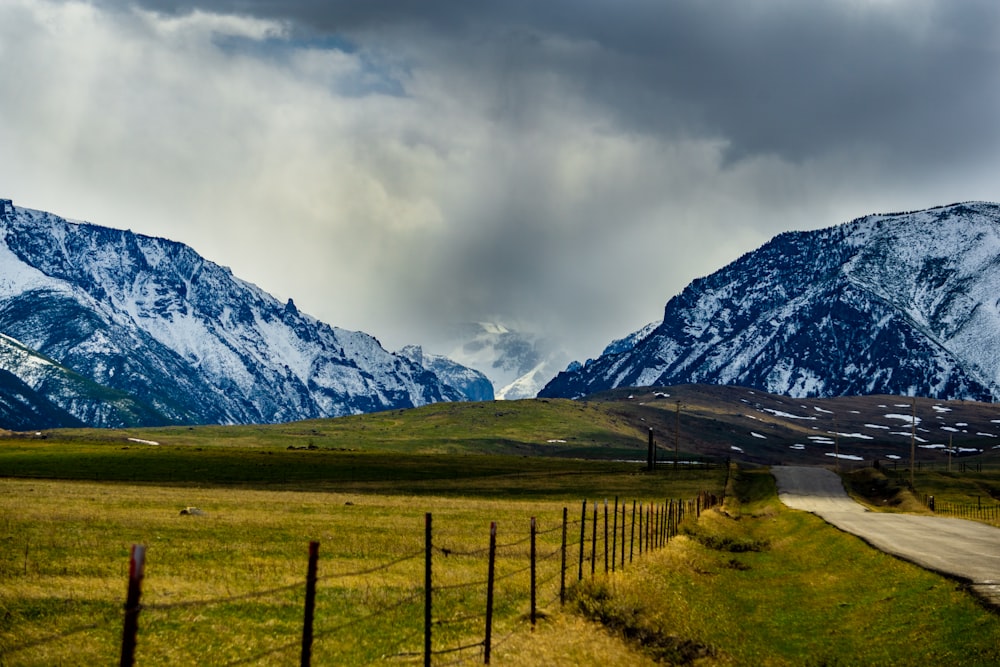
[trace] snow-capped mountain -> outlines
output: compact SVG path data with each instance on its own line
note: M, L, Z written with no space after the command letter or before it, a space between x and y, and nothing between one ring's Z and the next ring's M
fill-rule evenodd
M486 375L493 384L495 398L510 400L534 397L538 392L568 361L567 355L545 339L496 322L478 322L456 325L453 329L445 356L465 366L476 369Z
M1000 206L992 203L966 203L907 213L868 216L839 226L815 231L785 233L712 275L695 281L666 304L663 322L650 333L626 338L634 344L558 374L539 395L575 397L614 387L704 383L746 386L796 397L826 397L875 393L993 401L1000 398Z
M0 200L0 331L6 336L0 343L1 366L24 385L82 423L105 426L187 423L269 423L415 406L437 401L462 400L464 395L418 364L386 351L372 335L332 327L298 311L293 302L283 303L180 243L67 220L51 214L13 206L10 200Z
M407 358L433 373L445 383L461 392L467 401L489 401L494 400L494 391L492 383L483 373L460 364L446 357L425 352L421 346L415 345L408 345L398 351L398 354Z

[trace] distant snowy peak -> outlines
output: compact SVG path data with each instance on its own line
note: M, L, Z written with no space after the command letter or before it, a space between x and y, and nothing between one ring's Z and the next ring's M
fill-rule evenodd
M99 386L129 397L143 408L134 414L135 423L260 423L349 414L461 399L461 394L439 380L433 372L384 350L372 336L328 326L299 311L291 300L283 303L180 243L67 220L48 213L15 207L9 200L0 200L0 330L27 348ZM50 397L55 403L90 425L110 425L99 413L84 414L70 397ZM30 370L20 366L6 369L20 378Z
M663 322L652 332L627 337L634 347L612 344L600 359L562 373L544 388L542 396L578 396L613 387L693 383L737 384L798 397L883 393L994 400L1000 395L1000 206L978 201L907 213L868 216L839 226L808 232L787 232L712 275L695 281L666 304Z
M463 365L480 371L491 380L496 399L512 400L532 397L568 362L568 356L550 341L540 336L518 330L512 326L495 322L476 322L455 325L445 356Z

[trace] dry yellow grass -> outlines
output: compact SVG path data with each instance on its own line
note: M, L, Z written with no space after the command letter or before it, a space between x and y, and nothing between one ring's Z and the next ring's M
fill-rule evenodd
M498 522L498 551L494 638L512 636L494 654L509 664L553 664L543 654L551 649L577 664L637 664L624 657L617 663L607 655L631 649L601 633L595 637L565 636L566 647L554 650L556 629L578 622L560 617L557 596L562 507L569 504L571 521L578 519L579 501L524 501L167 487L0 479L0 541L5 546L0 561L0 665L107 664L117 661L130 545L138 543L148 546L138 646L139 664L202 665L249 659L252 664L285 664L297 658L300 642L307 545L311 539L321 542L314 650L317 664L367 664L386 655L406 654L422 648L422 597L425 512L433 515L435 650L482 640L490 521ZM529 606L529 526L532 515L538 520L538 602L549 618L532 634L525 619ZM353 574L404 558L403 562L375 573ZM573 580L578 551L571 547L568 579ZM198 507L200 513L181 515L187 507ZM260 591L292 587L259 597ZM540 644L530 639L546 635L551 638ZM570 542L580 537L571 526Z

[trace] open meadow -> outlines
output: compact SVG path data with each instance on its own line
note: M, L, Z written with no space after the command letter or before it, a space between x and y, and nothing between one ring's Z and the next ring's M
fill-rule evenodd
M1 665L106 664L116 661L121 644L123 603L132 543L147 546L136 664L206 665L243 664L287 664L298 659L303 625L303 593L309 541L320 543L313 664L361 665L384 661L421 661L424 637L424 587L427 513L433 518L433 649L443 651L441 659L482 656L490 523L497 525L493 630L499 660L504 641L525 630L530 604L530 521L536 519L537 539L536 606L541 617L559 615L563 508L570 512L567 581L605 568L604 500L637 500L643 508L673 498L692 498L703 490L721 494L727 472L725 466L682 466L649 474L635 463L513 456L418 454L267 445L242 447L206 438L194 442L150 445L159 434L96 433L8 439L0 459L0 541ZM612 538L623 560L625 519L612 509ZM579 565L582 501L587 503L585 565ZM633 650L601 634L613 654L629 655Z
M275 427L156 428L124 432L86 430L13 435L0 441L0 666L114 664L120 655L130 547L147 546L136 655L138 665L296 665L301 651L308 544L319 542L312 664L423 664L427 515L431 515L433 665L483 663L491 522L497 527L490 664L599 666L659 664L736 665L1000 665L1000 616L978 603L960 584L878 552L811 515L789 510L779 503L767 468L667 463L647 473L642 431L617 421L614 411L570 404L528 406L520 401L508 413L464 411L460 422L438 422L444 440L436 444L426 420L447 414L447 408ZM649 525L664 526L667 499L691 499L703 491L725 497L724 507L687 515L663 548L650 548ZM992 487L986 476L969 474L921 480L947 497L974 496ZM481 444L499 420L510 426L483 455L459 436L482 418ZM604 441L628 455L625 461L572 458ZM536 518L536 625L531 628L531 518ZM560 603L563 510L567 509L566 600ZM870 476L858 484L892 486ZM587 437L573 441L573 429L587 430ZM382 432L366 442L359 431ZM605 499L611 514L605 529Z

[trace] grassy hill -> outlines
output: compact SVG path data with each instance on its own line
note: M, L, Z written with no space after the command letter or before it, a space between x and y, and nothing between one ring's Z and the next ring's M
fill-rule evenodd
M508 494L591 493L597 477L608 478L596 487L613 495L615 474L634 474L646 460L647 438L645 432L612 404L590 404L567 401L526 400L509 402L436 404L419 408L341 418L259 426L173 427L117 430L73 429L11 434L0 440L0 476L201 485L240 485L256 487L396 493Z
M473 464L506 474L525 466L502 462L505 457L532 457L531 469L546 470L552 458L645 462L649 429L653 431L659 461L668 463L677 458L731 459L758 464L833 464L837 453L848 465L878 459L889 467L910 465L912 398L876 396L823 399L792 399L739 387L688 385L675 387L614 390L577 401L554 399L435 404L413 409L273 425L176 427L132 429L69 429L7 434L0 439L0 475L68 477L108 479L237 483L314 481L345 482L427 478L435 467L426 459L415 461L406 457L495 455L494 462ZM1000 463L1000 407L992 404L916 399L916 460L923 465L948 465L948 445L952 446L954 463Z

